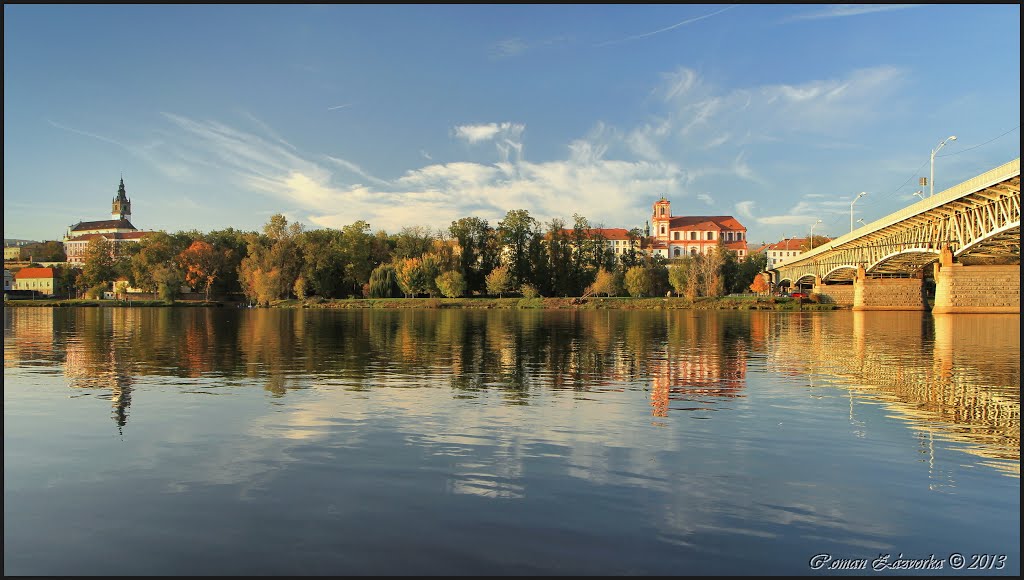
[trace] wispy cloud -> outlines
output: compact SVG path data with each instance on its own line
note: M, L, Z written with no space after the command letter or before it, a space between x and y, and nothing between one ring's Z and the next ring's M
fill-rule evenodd
M347 103L343 104L327 107L327 111L329 111L341 109L350 107L355 103Z
M70 127L56 122L50 119L46 119L49 124L56 128L91 138L117 146L148 163L166 176L176 179L183 179L191 176L189 169L184 165L167 160L160 150L165 144L159 140L139 145L128 143L109 137L95 133Z
M105 142L127 149L132 149L132 147L114 139L101 135L81 130L66 126L48 119L45 120L53 127Z
M705 193L701 193L696 196L698 200L702 201L708 205L714 205L714 200L709 194Z
M523 161L521 136L525 126L512 123L461 126L466 127L496 127L485 140L509 148L495 163L459 162L427 165L409 170L391 182L376 178L351 161L326 155L326 165L315 162L315 157L288 148L273 140L214 121L200 121L167 112L164 116L176 129L181 151L192 150L216 164L220 173L243 195L259 194L277 207L296 208L293 214L305 221L324 227L339 227L364 218L375 228L393 231L413 223L444 228L456 217L474 215L497 222L509 209L526 208L539 220L568 216L569 208L585 208L591 221L628 226L640 225L645 213L634 201L658 192L679 196L692 176L673 163L604 159L600 140L608 136L595 133L593 143L584 138L573 143L566 159L535 163ZM467 129L466 136L481 134Z
M831 5L822 10L795 15L784 21L812 20L821 19L837 18L862 15L866 14L911 8L917 8L923 6L918 4L838 4L836 5Z
M664 32L720 14L730 9L735 7L735 5L731 5L711 13L696 17L687 19L667 27L653 31L641 34L631 36L615 40L608 41L595 45L595 47L602 47L610 45L617 44L649 37Z
M546 39L530 41L519 37L508 38L497 41L490 45L488 50L489 54L492 59L505 59L519 56L529 51L546 48L570 42L574 39L567 36L559 36Z

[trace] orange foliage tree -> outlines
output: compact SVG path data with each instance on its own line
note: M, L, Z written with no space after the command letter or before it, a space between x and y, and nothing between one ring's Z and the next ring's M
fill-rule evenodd
M224 255L210 244L201 240L196 240L178 256L178 260L185 273L186 283L193 287L204 287L206 300L210 298L210 289L214 282L220 274L225 262Z
M764 276L760 275L755 275L753 282L749 286L750 290L758 294L765 294L770 290L770 286Z

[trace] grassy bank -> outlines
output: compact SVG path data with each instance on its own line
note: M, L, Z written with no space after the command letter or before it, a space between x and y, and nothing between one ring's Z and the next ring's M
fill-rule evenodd
M718 310L835 310L847 308L833 304L817 304L807 300L771 297L742 296L738 297L698 298L693 301L681 297L655 298L612 297L568 298L455 298L334 299L284 300L276 301L269 307L278 308L344 309L400 309L417 308L440 309L561 309L594 310L610 309L627 310L701 309ZM25 307L159 307L175 306L196 307L240 307L238 303L191 301L176 301L172 304L154 300L132 301L69 299L25 300L6 301L4 306Z

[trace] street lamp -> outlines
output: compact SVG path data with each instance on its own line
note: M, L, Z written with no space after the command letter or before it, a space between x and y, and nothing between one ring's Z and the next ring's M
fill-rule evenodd
M823 223L821 219L819 219L811 226L810 231L810 250L813 250L813 231L817 224Z
M944 140L933 150L931 152L930 162L931 162L929 183L930 191L930 196L934 195L934 162L937 152L949 141L954 141L958 138L954 135L949 137Z
M924 198L922 189L917 191L912 194L915 196L917 196L923 200Z
M850 216L850 231L852 232L854 228L854 205L858 199L868 194L866 192L860 192L856 197L851 203Z
M861 224L861 226L865 226L866 224L862 218L858 218L857 221L857 222Z

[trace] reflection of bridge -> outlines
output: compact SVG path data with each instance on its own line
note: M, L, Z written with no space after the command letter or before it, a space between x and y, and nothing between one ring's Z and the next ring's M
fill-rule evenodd
M930 316L925 313L901 312L883 313L853 312L851 318L808 317L803 326L792 324L782 328L793 334L775 336L768 361L769 368L839 384L856 394L856 399L881 401L892 414L908 422L914 430L954 443L963 451L982 457L986 464L1019 478L1020 442L1020 365L1014 365L1014 353L1019 354L1019 333L1013 331L1012 315L990 316ZM855 420L851 401L851 423Z
M936 287L934 312L1020 312L1020 158L1012 161L878 220L768 270L775 284L789 282L791 286L813 284L815 292L835 302L852 305L855 310L925 310L923 283L927 265L933 265Z

